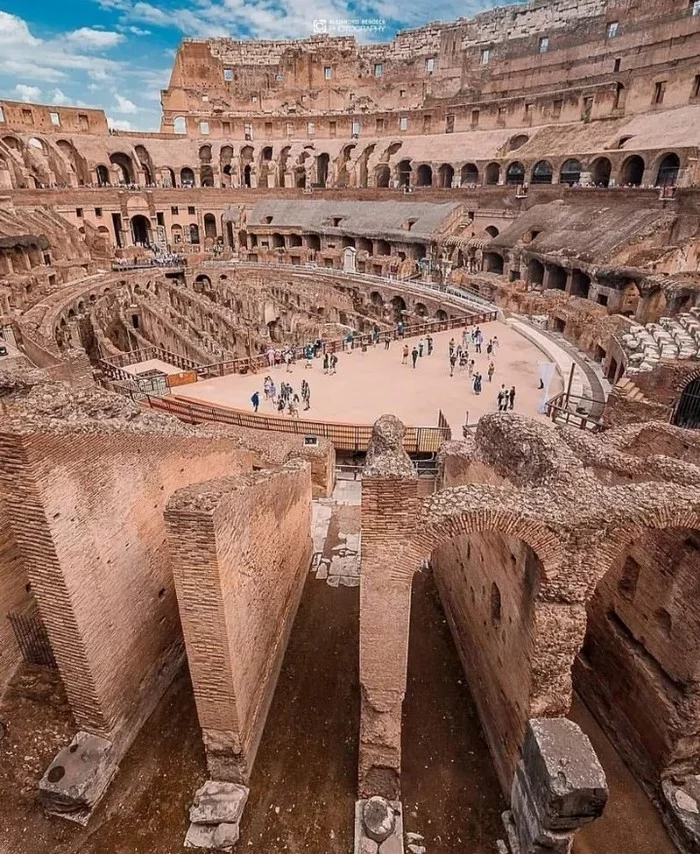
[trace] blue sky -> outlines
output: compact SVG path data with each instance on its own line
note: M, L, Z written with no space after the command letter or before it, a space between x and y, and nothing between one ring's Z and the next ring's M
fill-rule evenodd
M382 21L375 30L358 28L358 39L389 40L399 29L423 25L431 20L450 20L501 4L487 0L436 0L428 5L418 0L233 0L36 0L0 0L0 98L73 106L90 106L104 109L114 127L122 129L157 130L160 116L159 93L167 84L174 54L180 40L185 37L229 36L235 38L299 38L313 34L313 20L323 18L334 21Z

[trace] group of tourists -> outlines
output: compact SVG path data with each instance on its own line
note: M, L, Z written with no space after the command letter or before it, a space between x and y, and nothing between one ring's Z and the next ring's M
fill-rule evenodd
M305 412L310 409L310 386L304 378L301 384L300 393L296 393L290 383L282 381L278 390L272 377L268 375L264 379L263 387L265 400L271 402L279 414L288 414L292 417L299 418L299 404L304 403L303 408ZM256 390L251 397L254 412L258 412L261 400L259 392Z

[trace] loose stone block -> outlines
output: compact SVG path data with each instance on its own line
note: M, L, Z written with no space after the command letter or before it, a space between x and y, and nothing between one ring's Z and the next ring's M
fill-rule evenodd
M212 824L228 823L237 824L242 816L249 794L249 788L239 784L209 780L196 793L189 813L190 821L194 823L213 825Z

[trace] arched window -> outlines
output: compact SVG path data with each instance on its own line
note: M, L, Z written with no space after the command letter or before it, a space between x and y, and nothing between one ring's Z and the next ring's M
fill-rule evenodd
M444 163L439 167L438 174L438 186L442 188L451 188L454 176L454 169L450 164Z
M673 424L680 427L698 429L700 428L700 376L689 382L685 387L680 398L673 417Z
M195 183L195 177L194 172L190 167L186 167L181 170L180 175L181 185L184 187L194 187Z
M185 117L179 116L174 119L173 125L174 133L183 135L187 133L186 121Z
M544 160L539 162L533 167L531 183L536 184L551 184L553 179L553 169L551 164L547 161Z
M411 171L411 160L401 160L397 167L397 175L400 187L410 187Z
M197 224L192 223L189 226L190 244L200 244L199 229Z
M506 183L510 185L520 185L524 183L525 175L525 168L523 164L517 161L515 161L509 165L506 171Z
M605 157L600 157L593 161L590 168L591 181L595 186L609 187L611 169L611 163L609 159Z
M203 220L204 224L205 238L210 238L216 241L217 235L217 229L215 216L212 214L205 214Z
M122 152L116 152L110 155L110 163L118 168L119 176L119 182L125 184L130 184L134 183L134 177L133 164L130 156Z
M563 164L560 171L560 183L571 185L578 184L581 176L582 166L580 162L576 159L568 159Z
M495 185L499 183L500 177L500 165L497 163L490 163L486 168L486 185Z
M109 172L106 166L102 165L98 165L96 168L96 172L97 182L99 186L105 186L110 183Z
M390 183L390 167L385 164L380 164L375 171L375 183L378 188L388 188Z
M674 153L669 153L660 162L657 175L656 186L672 186L676 184L680 167L680 158Z

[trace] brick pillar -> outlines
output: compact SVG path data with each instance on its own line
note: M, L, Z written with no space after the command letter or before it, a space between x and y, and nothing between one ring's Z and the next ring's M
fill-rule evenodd
M417 478L411 462L402 447L403 424L392 416L382 416L374 426L362 483L362 563L360 593L360 664L361 710L359 770L359 797L378 795L394 800L399 798L401 757L401 715L406 686L412 576L418 565L417 551L413 544L419 504Z

